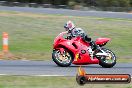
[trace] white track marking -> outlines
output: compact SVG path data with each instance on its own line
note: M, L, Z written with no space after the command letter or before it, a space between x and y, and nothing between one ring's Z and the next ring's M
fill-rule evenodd
M65 76L63 75L28 75L31 76L52 76L56 77L61 76Z
M8 74L0 74L0 76L6 76Z
M16 75L10 74L12 75L8 74L0 74L0 76L57 76L55 77L62 76L66 76L64 75Z
M4 74L0 74L0 76L34 76L38 77L36 76L41 77L50 77L48 76L57 77L63 77L67 75L14 75ZM68 76L71 77L75 77L73 76ZM132 80L132 77L131 78Z

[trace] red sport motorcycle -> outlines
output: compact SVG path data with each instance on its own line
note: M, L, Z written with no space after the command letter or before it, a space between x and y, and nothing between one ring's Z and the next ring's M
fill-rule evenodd
M116 58L115 54L110 50L102 47L109 41L110 41L110 38L97 38L95 42L98 46L98 49L97 49L93 51L91 48L91 47L88 42L83 41L83 40L80 36L73 38L68 38L67 36L67 32L63 32L59 34L54 40L53 49L52 58L55 63L59 66L66 67L71 65L71 63L77 65L95 64L98 64L102 66L102 67L109 68L113 67L116 63Z

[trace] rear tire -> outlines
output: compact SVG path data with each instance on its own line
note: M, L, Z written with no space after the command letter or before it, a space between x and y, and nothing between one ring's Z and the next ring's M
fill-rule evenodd
M67 67L70 66L73 60L72 61L72 56L69 52L65 50L65 52L69 55L65 55L65 56L67 59L67 61L64 60L63 62L60 58L61 57L57 57L57 54L58 56L60 51L58 50L53 50L52 57L53 61L59 66L63 67ZM64 53L63 54L64 56ZM63 58L64 58L64 57L63 56Z
M99 58L99 65L105 68L110 68L113 67L116 64L116 57L115 54L110 50L105 48L102 48L102 50L104 50L106 53L109 53L110 57L103 56ZM109 60L106 59L109 58ZM111 58L110 58L111 57Z

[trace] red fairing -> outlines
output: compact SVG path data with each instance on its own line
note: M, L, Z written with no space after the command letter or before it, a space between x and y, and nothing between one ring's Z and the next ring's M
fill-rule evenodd
M110 42L110 38L97 38L95 42L96 44L101 45L102 45L108 42L109 40Z
M67 40L63 38L63 35L67 33L68 32L63 32L59 34L54 40L53 49L54 47L54 49L58 46L59 42L65 41Z
M74 59L72 63L77 65L92 64L98 64L99 62L97 58L95 58L91 59L89 53L87 49L88 49L89 45L87 42L83 41L84 40L80 37L76 37L71 39L71 40L63 38L65 37L63 36L67 34L67 32L63 32L61 33L56 37L54 41L53 48L55 50L60 50L62 53L64 49L65 48L71 52L72 52ZM86 51L85 52L85 53L82 54L82 50Z

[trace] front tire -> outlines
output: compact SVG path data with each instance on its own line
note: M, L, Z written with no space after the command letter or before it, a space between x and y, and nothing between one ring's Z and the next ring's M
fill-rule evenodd
M114 53L110 50L105 48L103 48L101 49L110 55L108 57L104 56L99 57L99 65L105 68L109 68L113 67L116 63L116 57Z
M67 67L70 66L73 60L72 59L72 55L67 51L65 49L62 55L59 50L53 50L52 57L53 61L59 66L63 67Z

